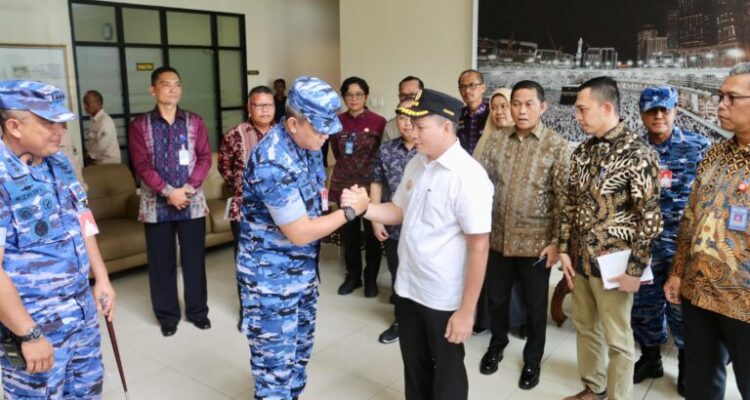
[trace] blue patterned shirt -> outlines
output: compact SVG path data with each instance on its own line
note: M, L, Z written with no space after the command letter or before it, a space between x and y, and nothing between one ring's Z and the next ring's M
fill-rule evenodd
M39 166L28 166L0 142L0 229L4 234L4 251L2 267L17 289L25 307L36 323L48 334L75 320L96 318L96 311L88 282L90 263L78 219L79 214L88 211L87 196L66 157L60 152L44 158Z
M458 125L457 136L460 142L460 144L469 154L473 154L476 145L483 132L490 110L489 104L484 100L479 107L472 113L468 107L463 107L462 110L461 118Z
M710 145L709 141L703 136L689 131L683 131L675 126L670 137L664 142L660 144L649 142L651 146L659 155L660 171L660 184L661 188L659 201L664 227L663 231L654 241L652 245L653 263L671 261L676 251L676 237L681 217L688 200L693 182L696 176L697 167Z
M321 191L324 187L325 179L321 152L302 149L294 143L282 123L274 126L252 151L245 170L243 186L243 202L241 206L241 231L238 249L237 276L241 283L247 285L251 291L267 294L282 294L297 293L315 279L319 240L303 245L294 245L278 227L292 222L306 215L312 219L321 215Z
M414 147L410 150L406 148L401 137L382 143L377 153L371 182L382 183L382 194L381 203L389 202L392 196L395 192L402 178L405 167L409 160L417 154L416 147ZM385 226L391 239L398 240L400 232L400 225L394 226Z

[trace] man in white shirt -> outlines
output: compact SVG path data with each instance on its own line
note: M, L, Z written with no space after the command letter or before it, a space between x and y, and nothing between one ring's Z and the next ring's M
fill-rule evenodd
M103 110L103 97L97 90L88 90L83 97L84 110L91 118L86 138L86 147L87 151L86 164L114 164L121 163L121 155L115 125L111 117Z
M418 93L411 107L399 107L399 112L412 118L414 143L419 154L409 161L400 184L391 203L371 204L363 216L371 221L390 225L403 224L398 248L399 262L395 290L399 297L396 301L396 316L400 329L400 343L405 375L405 394L407 400L464 400L468 398L468 381L464 362L464 342L471 336L476 305L484 277L489 247L493 187L485 171L460 145L456 136L456 129L463 104L459 100L440 92L424 89ZM364 188L354 187L343 192L342 201L343 206L358 204L368 198Z

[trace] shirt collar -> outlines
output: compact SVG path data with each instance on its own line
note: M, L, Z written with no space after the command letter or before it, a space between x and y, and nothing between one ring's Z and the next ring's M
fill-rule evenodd
M356 116L351 115L348 110L343 113L345 115L350 119L353 120L357 120L361 118L363 118L370 113L370 111L366 106L365 108L363 111L363 112Z
M17 179L26 175L31 174L33 178L39 181L47 181L46 176L42 173L40 173L40 168L32 168L20 160L5 144L0 141L0 151L5 153L4 157L6 160L7 172L12 178ZM51 157L44 157L41 165L45 163Z
M660 148L669 147L674 143L684 143L685 139L683 132L678 127L674 126L671 135L663 142L659 144L653 142L648 135L648 132L646 135L649 143L656 148Z
M404 151L408 152L412 151L416 151L416 146L412 146L412 148L411 150L406 147L404 139L400 137L398 140L398 144Z
M468 105L463 108L463 116L475 117L476 116L481 115L487 112L488 108L488 103L484 101L482 101L482 102L478 108L472 113L469 109Z
M613 128L607 132L605 134L602 138L598 138L594 137L594 143L607 142L611 143L617 140L620 136L624 134L625 130L624 129L624 124L625 123L621 122Z
M93 117L92 115L91 119L96 122L97 122L101 120L106 114L106 113L102 107Z
M741 154L746 155L750 154L750 146L746 146L745 148L741 148L737 140L735 135L734 135L727 141L729 141L733 150L740 153Z
M465 150L460 146L460 142L456 137L456 141L439 157L434 161L449 170L455 169L458 165L462 150L463 151ZM427 165L428 158L425 155L424 161Z
M150 114L150 118L153 120L162 120L166 121L162 116L160 112L159 111L158 107L155 106L153 110L152 110ZM178 107L176 112L175 121L178 119L186 119L186 112L182 109Z
M249 117L248 120L246 122L254 132L260 132L257 128L257 127L252 121ZM268 134L271 130L276 124L277 123L273 120L272 120L267 131L266 130L265 134Z
M535 137L539 140L540 140L542 139L545 127L543 123L541 121L532 129L531 133L534 135L531 135ZM512 128L511 138L512 137L514 136L520 138L517 133L516 131L516 127L514 124Z
M670 138L671 141L675 143L681 143L685 142L685 136L681 129L676 126L673 126L672 134Z

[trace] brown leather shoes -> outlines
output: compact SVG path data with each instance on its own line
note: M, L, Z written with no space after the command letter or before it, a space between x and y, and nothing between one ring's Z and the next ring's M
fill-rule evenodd
M592 391L587 386L584 390L574 395L566 397L562 400L607 400L606 392L603 394L597 394Z

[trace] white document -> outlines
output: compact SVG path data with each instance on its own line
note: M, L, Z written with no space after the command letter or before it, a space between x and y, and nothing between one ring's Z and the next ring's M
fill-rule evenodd
M229 197L227 200L226 206L224 211L223 218L225 220L230 220L229 213L230 215L231 204L234 197Z
M606 289L614 289L619 287L619 282L609 282L609 279L616 277L625 273L628 261L631 254L631 250L625 250L597 257L604 287ZM650 264L645 269L640 279L642 283L647 282L652 282L654 278Z

